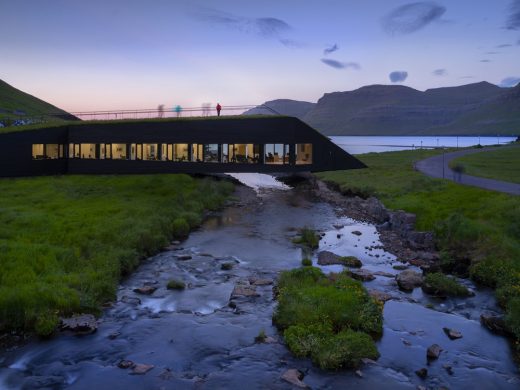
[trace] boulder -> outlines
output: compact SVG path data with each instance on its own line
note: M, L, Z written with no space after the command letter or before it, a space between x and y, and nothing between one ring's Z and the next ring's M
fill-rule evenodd
M443 330L448 337L452 340L459 339L463 337L461 333L462 332L460 332L456 330L445 327L444 326Z
M393 231L398 231L401 233L414 230L415 225L416 221L416 215L412 213L408 213L400 210L390 213L389 218L390 223Z
M137 364L134 365L132 370L130 373L130 374L135 375L143 375L154 368L154 365L150 365L137 363Z
M190 255L178 255L175 257L179 260L184 261L192 259L192 256Z
M77 334L89 334L95 332L97 329L98 324L96 319L93 315L89 314L84 314L80 315L76 315L69 318L61 318L61 330L69 330L74 332Z
M362 234L362 232L355 230L357 231L354 231L350 232L354 235L361 236Z
M375 276L369 271L365 269L360 269L358 270L350 270L349 269L348 274L351 278L365 282L374 280Z
M251 285L241 283L237 283L234 287L234 288L231 294L231 299L241 297L257 297L261 295L256 291L256 287Z
M384 292L379 290L368 290L368 294L374 299L380 302L384 303L393 298L390 294Z
M427 348L427 359L430 360L438 359L438 358L443 350L438 344L434 344Z
M374 197L369 197L365 202L365 209L367 213L368 213L375 223L380 224L387 222L389 219L389 215L388 211L382 203L378 199Z
M422 379L424 379L426 378L428 374L428 370L426 368L422 368L420 369L415 371L415 374Z
M117 366L122 369L127 369L133 367L134 367L135 363L129 360L121 360L118 364Z
M398 285L402 290L409 291L413 291L414 288L421 286L423 282L423 278L422 274L412 270L405 270L400 273L396 276L396 280Z
M146 295L150 295L154 293L157 289L157 287L152 286L148 285L144 285L144 286L136 288L133 291L140 294Z
M284 372L281 378L286 381L297 387L302 388L308 388L308 387L302 380L304 376L304 374L300 371L296 369L288 369L288 370Z
M252 277L250 279L249 277L249 282L251 285L258 286L262 286L271 285L273 284L273 280L269 279L263 279Z
M496 313L486 311L486 312L481 313L480 319L482 324L492 332L497 334L506 335L510 334L507 327L503 316Z
M362 266L362 262L354 256L340 256L333 253L329 251L323 251L318 253L318 265L342 265L350 267L354 267L358 268Z

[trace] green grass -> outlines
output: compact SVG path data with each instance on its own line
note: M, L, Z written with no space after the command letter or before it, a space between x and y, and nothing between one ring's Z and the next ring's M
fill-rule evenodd
M469 290L453 279L447 276L442 273L430 273L426 275L423 286L423 289L429 293L439 296L469 296L470 294Z
M0 285L0 330L20 329L34 330L47 335L59 316L80 312L98 313L100 303L114 299L118 280L136 267L141 259L160 250L174 237L185 236L188 229L200 223L205 209L218 209L232 189L232 184L208 179L195 179L185 175L151 175L147 176L68 176L8 179L0 179Z
M382 335L382 308L367 293L360 282L353 280L344 273L326 276L317 268L308 266L281 273L278 283L278 305L273 316L273 322L283 334L288 347L298 357L311 357L314 363L324 369L333 369L357 366L363 357L374 359L378 357L377 349L371 336L376 337Z
M300 236L293 239L292 242L298 244L305 246L312 250L317 249L319 246L320 237L314 230L305 227L299 230Z
M459 164L464 167L466 174L487 178L501 180L520 184L520 145L508 147L503 147L499 150L477 153L465 156L454 160L450 163L450 167L454 164Z
M520 197L461 185L449 181L429 178L413 169L413 163L436 153L435 151L418 150L361 155L357 157L369 167L368 169L319 173L318 178L332 182L344 193L353 193L357 192L378 197L390 209L401 209L417 214L417 230L432 230L436 232L437 244L442 253L442 257L453 264L469 264L471 277L477 282L497 288L497 297L507 312L507 322L520 340Z

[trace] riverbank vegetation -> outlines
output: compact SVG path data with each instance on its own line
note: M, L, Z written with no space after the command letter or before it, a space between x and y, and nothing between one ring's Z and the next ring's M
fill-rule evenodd
M454 160L449 165L458 164L464 167L465 173L470 175L516 183L520 183L520 144L515 146L505 146L498 150L481 153L477 153L461 157Z
M349 195L374 196L380 199L389 209L404 210L417 214L417 229L435 231L444 269L458 270L460 274L465 271L478 283L495 288L498 300L506 311L506 323L520 341L520 197L500 193L457 184L449 181L430 178L413 169L414 162L432 155L437 151L418 150L375 154L375 153L356 156L370 168L362 170L341 171L321 173L318 178L337 184L342 192Z
M316 365L324 369L333 369L358 366L362 358L377 359L379 355L373 337L379 337L382 333L382 308L368 294L360 282L353 280L345 273L325 275L318 268L306 266L301 268L283 272L280 276L277 287L278 295L278 305L273 317L273 321L283 335L289 349L298 357L310 357Z
M221 206L233 187L231 183L209 179L196 179L186 175L133 176L67 176L9 179L0 179L0 331L19 329L48 334L55 328L59 316L81 312L98 313L100 305L114 298L118 280L136 267L141 259L155 253L168 244L172 237L185 237L190 229L200 224L205 210L212 210Z

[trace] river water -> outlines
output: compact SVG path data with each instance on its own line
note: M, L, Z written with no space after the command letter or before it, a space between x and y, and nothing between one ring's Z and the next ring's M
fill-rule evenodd
M507 144L516 140L517 136L502 136L498 135L493 137L465 136L367 136L332 136L330 139L351 154L360 154L374 152L382 152L404 150L411 150L419 148L428 148L447 147L451 148L464 147L471 147L479 144L483 146Z
M343 217L341 211L313 197L305 185L292 188L274 183L268 178L236 175L252 186L238 186L233 203L221 211L210 215L199 229L178 246L148 259L118 288L117 301L103 313L97 333L84 336L63 333L50 340L35 340L24 346L0 355L0 388L5 389L268 389L290 389L291 385L279 378L288 368L297 368L305 373L304 382L313 389L413 389L420 385L435 388L442 386L452 389L518 389L520 382L508 340L492 334L480 325L478 318L482 309L497 310L491 291L477 289L466 280L465 284L477 291L473 298L438 300L427 297L418 288L411 294L399 291L392 276L398 272L391 267L398 263L395 256L380 249L366 249L380 244L378 234L374 226ZM390 293L394 298L384 305L384 334L377 344L382 357L376 363L362 366L363 378L351 371L325 372L313 367L309 360L292 358L272 324L271 318L275 303L270 285L256 287L259 297L236 299L237 308L227 306L235 283L253 277L273 280L279 271L301 266L302 250L291 242L296 229L307 226L324 233L319 250L329 250L343 256L353 255L361 259L366 269L383 272L375 280L365 283L366 287ZM122 359L155 366L144 375L130 375L131 370L117 367ZM438 360L427 366L426 350L433 342L445 349ZM173 278L185 280L189 287L183 291L166 290L166 282ZM270 344L255 344L254 339L261 329L278 341ZM136 294L133 289L148 283L158 288L150 297ZM442 331L443 326L462 331L463 339L452 341ZM428 368L428 378L422 381L414 372L423 367ZM221 265L228 261L236 264L231 271L222 270ZM340 266L321 267L327 272L341 270ZM179 255L191 255L191 260L180 260ZM351 233L356 230L362 232L361 237ZM452 373L448 372L446 365L452 366Z

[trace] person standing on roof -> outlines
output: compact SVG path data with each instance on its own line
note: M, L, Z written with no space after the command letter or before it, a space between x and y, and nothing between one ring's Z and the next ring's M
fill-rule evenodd
M217 103L216 109L217 113L217 116L220 116L220 113L222 108L220 104L221 103Z

